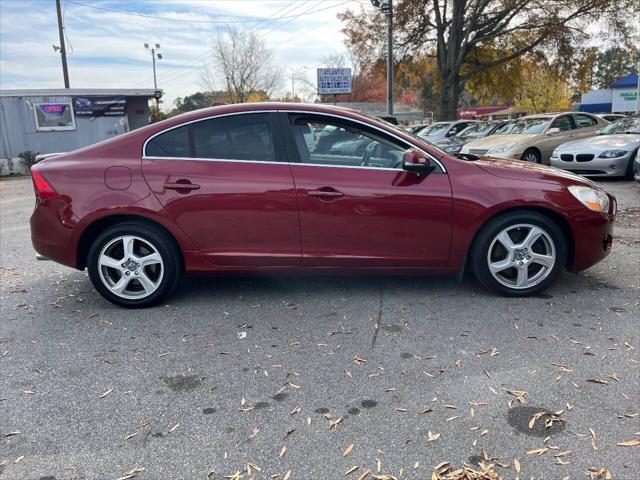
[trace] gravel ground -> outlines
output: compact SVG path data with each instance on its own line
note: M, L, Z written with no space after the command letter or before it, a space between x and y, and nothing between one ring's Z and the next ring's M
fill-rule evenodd
M525 299L498 298L484 291L473 279L399 278L282 278L186 279L167 306L129 312L106 303L94 291L85 273L34 259L27 224L34 202L29 179L0 180L1 207L0 434L0 478L45 480L138 478L145 479L221 479L226 478L355 479L371 468L370 479L383 474L409 479L429 479L438 463L477 465L484 457L503 478L515 478L518 463L521 479L588 479L587 469L609 471L612 479L640 479L640 446L617 445L640 438L640 247L640 185L629 182L606 182L605 187L618 196L620 212L612 256L580 275L565 273L545 294ZM529 426L538 411L546 413Z

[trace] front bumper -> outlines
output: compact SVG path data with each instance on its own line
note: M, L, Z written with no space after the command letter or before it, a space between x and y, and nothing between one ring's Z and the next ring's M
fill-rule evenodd
M573 231L574 243L573 261L569 268L570 271L577 272L584 270L596 264L610 254L612 245L613 237L612 238L615 206L614 204L610 214L603 214L587 211L569 220Z
M594 157L592 153L584 152L570 152L572 153L559 152L559 157L551 157L550 161L552 166L578 174L585 176L610 176L612 177L625 176L629 162L631 161L632 152L628 152L625 156L621 157L608 159L604 158ZM590 157L594 158L585 161L584 160Z

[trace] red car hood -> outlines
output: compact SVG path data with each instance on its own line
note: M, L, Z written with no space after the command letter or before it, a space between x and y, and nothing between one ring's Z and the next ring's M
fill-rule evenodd
M522 180L535 181L549 183L561 183L567 185L573 184L586 185L600 190L604 190L601 186L590 180L567 171L543 165L520 161L513 161L483 157L473 163L488 173L499 177L516 180Z

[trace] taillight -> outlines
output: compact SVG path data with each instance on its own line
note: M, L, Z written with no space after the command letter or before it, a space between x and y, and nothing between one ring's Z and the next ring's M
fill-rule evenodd
M53 199L58 197L58 194L53 188L46 180L40 172L34 166L31 170L32 174L32 179L35 193L37 198L42 199Z

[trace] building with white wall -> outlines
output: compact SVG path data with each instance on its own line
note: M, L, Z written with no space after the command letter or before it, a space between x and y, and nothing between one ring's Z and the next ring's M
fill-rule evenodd
M57 153L77 149L147 125L149 121L149 99L162 97L162 90L144 89L44 89L40 90L0 90L0 159L2 174L18 172L25 174L24 167L17 158L21 153L30 152L37 154Z
M624 113L629 114L638 111L638 73L630 73L611 84L608 89L599 90L595 90L582 94L581 103L579 109L581 111L595 113Z

